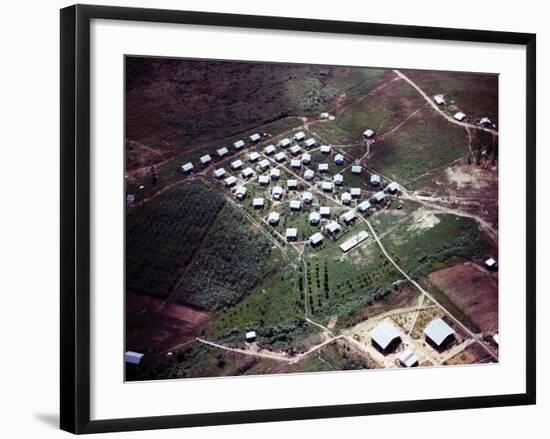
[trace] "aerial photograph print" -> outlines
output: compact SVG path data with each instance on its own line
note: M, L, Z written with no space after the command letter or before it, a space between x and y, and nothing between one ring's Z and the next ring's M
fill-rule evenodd
M402 68L274 63L269 62L125 56L125 154L124 185L125 231L125 381L134 381L326 372L343 373L353 370L452 366L485 367L499 361L498 238L498 117L499 75L494 73L417 70Z

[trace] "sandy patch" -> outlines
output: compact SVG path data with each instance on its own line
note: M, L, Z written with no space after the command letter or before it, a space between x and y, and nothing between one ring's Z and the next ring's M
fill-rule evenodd
M487 178L486 171L483 169L478 167L461 165L461 166L452 167L445 170L446 175L450 182L455 183L458 189L468 188L477 189L481 189L488 186L489 182Z
M419 209L413 213L412 218L412 224L406 229L410 233L418 233L431 228L438 224L440 220L432 211L428 211L423 209Z

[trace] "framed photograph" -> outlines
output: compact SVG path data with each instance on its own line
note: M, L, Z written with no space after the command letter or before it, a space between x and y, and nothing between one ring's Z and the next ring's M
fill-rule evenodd
M77 5L61 10L61 428L73 434L535 404L535 38L532 34L227 14Z

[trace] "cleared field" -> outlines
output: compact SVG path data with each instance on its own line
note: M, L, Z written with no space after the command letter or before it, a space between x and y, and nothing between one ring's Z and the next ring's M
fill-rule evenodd
M487 272L472 264L460 264L445 269L439 270L429 275L428 279L441 290L467 315L472 319L483 332L488 331L496 331L498 328L498 287L493 277Z

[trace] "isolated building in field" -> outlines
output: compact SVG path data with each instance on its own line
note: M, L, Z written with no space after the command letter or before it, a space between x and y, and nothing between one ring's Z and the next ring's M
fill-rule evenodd
M234 170L236 170L242 168L243 164L242 160L238 159L230 163L230 167Z
M329 145L321 145L320 150L321 153L326 154L330 154L331 150L331 146Z
M290 150L291 153L296 156L297 155L301 153L302 149L299 145L295 145L291 147Z
M445 104L444 96L442 94L438 94L433 97L433 98L436 103L436 104L441 105Z
M418 364L418 358L416 354L409 348L408 348L402 352L399 356L398 358L400 363L403 367L413 367Z
M254 162L258 160L260 158L260 154L258 152L254 151L255 152L251 152L248 156L250 162Z
M293 159L292 161L291 159L291 167L297 169L301 168L301 161L297 159Z
M368 238L369 235L365 230L361 231L344 242L339 246L341 250L345 253L347 252Z
M321 172L327 172L329 169L329 165L326 163L322 163L318 165L318 171Z
M214 171L213 174L215 178L221 178L226 175L226 172L224 168L219 168Z
M447 344L454 338L455 331L441 318L437 318L429 323L424 330L426 338L432 345L438 349L444 349Z
M265 159L262 159L258 164L259 168L263 171L269 168L270 164L269 160Z
M348 192L343 192L341 195L341 202L344 204L348 204L350 203L352 198L351 199L351 194Z
M291 179L287 180L287 188L290 189L297 189L298 187L298 181L295 179Z
M333 235L337 233L341 230L341 228L340 224L335 221L331 221L326 227L327 232L331 235Z
M458 121L462 121L466 118L466 114L465 114L462 112L458 112L454 114L453 118Z
M227 147L222 147L218 149L217 148L216 152L219 158L223 157L229 153L229 151Z
M212 160L211 156L208 154L201 156L199 160L201 164L202 166L209 164Z
M339 165L343 165L344 163L344 156L341 154L336 154L334 158L334 160L335 164Z
M280 216L278 212L271 212L268 217L268 220L269 224L275 225L278 224Z
M375 133L372 129L366 129L363 133L363 138L366 139L370 139L374 137Z
M192 171L194 167L192 163L190 162L186 163L181 167L183 173L188 173Z
M321 187L324 192L332 192L333 190L333 183L329 182L322 182Z
M356 216L354 212L353 211L349 211L341 215L340 219L347 224L349 224L352 222L356 219Z
M319 224L321 217L319 212L311 212L309 216L309 220L310 224L314 225Z
M264 206L264 198L260 197L258 197L253 199L253 207L256 208L263 208Z
M361 202L357 207L358 210L363 213L367 211L371 206L370 202L368 200L364 200L366 201Z
M384 320L375 327L369 334L371 337L374 346L382 352L382 353L387 354L393 351L397 347L401 340L399 331L395 327L394 325L385 320Z
M491 120L487 117L482 117L480 120L480 124L484 126L491 125L493 125L492 124Z
M132 351L126 351L125 354L125 362L131 364L136 365L140 365L143 359L144 355L143 353L140 353Z
M275 186L272 190L272 195L275 200L280 200L282 197L284 192L282 187L280 186Z
M250 134L249 138L251 142L258 142L261 138L260 134L259 133L255 133L251 135Z
M361 174L362 170L362 167L359 165L353 165L351 168L351 172L354 174L358 175Z
M323 112L320 114L320 118L323 119L328 119L329 117L329 113L327 112Z
M301 208L301 201L297 200L291 200L289 204L291 210L300 210Z
M339 186L343 185L344 179L344 178L341 174L337 174L333 176L333 181L335 185Z
M279 169L275 168L271 170L270 175L271 179L273 180L277 180L280 178L281 172Z
M319 210L321 216L325 218L331 217L330 216L331 212L330 207L326 206L321 206Z
M485 265L487 269L492 270L496 269L497 267L497 262L492 256L485 261Z
M263 150L266 155L270 155L273 154L276 150L275 146L271 144L264 147L264 150Z
M226 187L230 187L234 185L237 181L236 177L232 176L228 176L224 181L224 183Z
M302 194L302 201L305 203L311 203L313 199L313 197L312 193L308 191L304 191Z
M361 195L361 189L359 188L350 188L350 193L353 198L359 198Z
M378 186L381 182L381 179L379 175L373 174L372 174L370 178L370 184L374 186Z
M245 198L247 192L247 188L244 186L238 186L236 190L235 195L238 200L241 200Z
M254 343L256 340L256 332L254 331L250 331L245 333L245 341L248 343Z
M296 141L300 141L304 139L305 137L305 136L304 132L300 131L301 132L297 132L294 136L294 138Z
M287 228L285 234L286 239L289 241L295 240L297 239L297 235L298 233L297 228Z
M309 153L303 153L302 156L302 163L305 164L309 164L311 161L311 154Z
M278 162L282 162L286 160L286 154L283 152L281 151L276 154L275 153L274 159Z
M258 183L261 185L268 185L270 181L270 180L269 176L265 175L260 175L258 178Z
M242 174L243 178L247 179L251 177L253 174L253 169L250 167L246 167L242 172Z
M313 180L314 176L314 171L310 169L307 169L304 173L304 179L307 180Z
M284 138L279 142L279 146L283 148L290 146L291 142L292 141L288 138Z
M304 143L304 145L308 148L312 148L316 143L315 139L313 138L308 138Z
M395 194L399 191L399 185L395 182L390 182L392 183L388 184L387 189L390 193Z
M385 195L383 191L378 191L380 192L376 192L373 197L376 202L380 202L384 201L385 197Z
M239 140L233 143L234 148L238 150L243 148L245 146L245 142L243 140Z
M319 245L323 240L323 235L319 232L318 232L311 236L309 240L311 245L314 246Z

